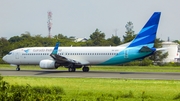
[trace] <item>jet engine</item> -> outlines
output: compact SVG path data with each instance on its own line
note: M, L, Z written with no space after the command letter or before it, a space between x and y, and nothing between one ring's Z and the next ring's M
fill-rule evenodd
M47 60L49 59L45 60L41 60L39 64L39 66L43 69L57 69L59 66L60 65L53 60Z

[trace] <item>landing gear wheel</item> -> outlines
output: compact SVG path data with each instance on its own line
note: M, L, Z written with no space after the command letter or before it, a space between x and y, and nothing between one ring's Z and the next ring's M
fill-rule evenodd
M18 64L16 70L16 71L20 71L20 68Z
M76 70L76 68L72 67L68 68L68 71L71 72L75 72Z
M83 72L89 72L89 67L84 67L82 68Z

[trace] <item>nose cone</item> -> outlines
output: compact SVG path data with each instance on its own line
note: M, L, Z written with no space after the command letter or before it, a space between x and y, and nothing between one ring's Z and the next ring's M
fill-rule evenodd
M2 60L6 62L7 60L7 56L5 56L1 59L4 59Z

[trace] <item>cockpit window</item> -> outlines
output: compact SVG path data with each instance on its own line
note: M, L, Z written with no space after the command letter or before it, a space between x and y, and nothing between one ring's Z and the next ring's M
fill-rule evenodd
M11 55L12 53L13 52L9 52L8 55Z

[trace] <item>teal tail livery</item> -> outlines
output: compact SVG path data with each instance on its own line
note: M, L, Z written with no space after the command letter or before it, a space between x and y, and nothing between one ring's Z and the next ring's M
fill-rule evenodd
M141 30L134 39L130 42L124 45L120 45L119 47L126 46L123 50L118 53L119 54L106 61L100 64L102 65L113 64L124 63L139 59L142 59L154 53L157 50L154 47L154 43L156 38L156 34L158 27L159 22L161 13L159 12L155 12L150 18ZM122 61L119 61L120 60Z
M54 48L54 49L51 54L55 55L56 54L58 53L58 47L60 43L61 42L57 42Z
M155 38L156 40L156 35L160 18L161 13L159 12L155 12L150 18L147 22L134 39L130 42L122 45L110 47L105 46L97 47L59 47L59 42L56 43L55 47L30 47L15 49L11 51L6 55L3 58L4 61L12 65L16 65L17 66L16 70L19 71L20 69L20 65L38 65L43 69L56 69L61 66L67 67L69 72L75 72L77 67L78 68L82 68L83 73L84 72L88 72L89 70L89 66L94 65L116 65L121 64L135 60L142 59L153 54L158 49L154 48L154 46Z

